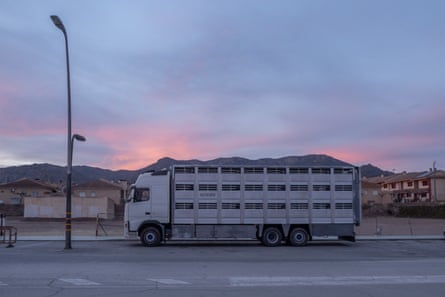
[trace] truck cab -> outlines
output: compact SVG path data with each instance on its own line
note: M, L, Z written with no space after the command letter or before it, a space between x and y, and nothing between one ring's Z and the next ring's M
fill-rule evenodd
M144 236L148 236L149 242L155 240L157 244L164 236L165 231L163 226L169 223L170 219L170 173L167 171L161 171L159 172L149 172L141 174L136 181L131 187L125 206L124 220L125 224L125 233L128 238L134 235L141 237L146 229L150 227L152 232Z

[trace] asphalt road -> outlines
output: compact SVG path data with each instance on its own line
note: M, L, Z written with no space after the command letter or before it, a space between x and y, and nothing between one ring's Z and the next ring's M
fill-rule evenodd
M298 248L287 246L268 248L255 243L243 244L171 244L155 248L145 248L135 241L91 241L73 242L73 250L64 250L64 241L42 241L18 242L13 249L0 244L0 296L30 297L45 296L96 296L127 296L131 297L148 296L339 296L405 296L443 296L445 291L445 240L440 240L407 241L366 241L355 243L333 242L322 242Z

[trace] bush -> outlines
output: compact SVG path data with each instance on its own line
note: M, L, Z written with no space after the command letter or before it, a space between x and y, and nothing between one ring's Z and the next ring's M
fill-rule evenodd
M404 205L400 205L398 208L398 216L401 217L424 218L445 218L445 205L433 205L435 206L427 205L420 205L412 206Z

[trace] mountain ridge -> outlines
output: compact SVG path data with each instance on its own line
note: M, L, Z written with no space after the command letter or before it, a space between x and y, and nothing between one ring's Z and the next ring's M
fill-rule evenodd
M223 157L205 161L195 159L189 160L177 160L169 157L165 157L152 164L137 170L113 170L94 167L84 165L80 166L73 166L72 171L72 177L73 183L78 183L100 179L104 179L113 181L126 180L130 182L134 182L139 174L146 171L167 169L174 164L180 164L189 165L193 164L200 165L213 165L262 166L352 166L349 163L339 160L327 155L317 154L300 156L287 156L279 158L264 158L253 160L241 157ZM66 177L66 167L45 163L28 165L14 166L4 168L0 168L0 183L6 183L18 180L24 178L36 179L45 182L57 184L63 184ZM392 174L391 172L382 170L370 164L361 167L363 176L369 177Z

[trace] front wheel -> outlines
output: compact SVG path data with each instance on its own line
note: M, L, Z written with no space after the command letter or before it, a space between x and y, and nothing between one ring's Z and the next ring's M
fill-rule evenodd
M159 246L161 242L161 236L159 230L155 227L147 227L141 232L140 239L142 243L143 244L148 247Z
M306 245L309 237L308 234L305 229L301 228L296 228L292 230L289 236L289 241L291 245L296 246L302 246Z
M262 241L265 246L267 246L272 247L281 245L281 242L283 237L281 232L278 228L274 227L270 227L263 231Z

